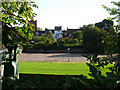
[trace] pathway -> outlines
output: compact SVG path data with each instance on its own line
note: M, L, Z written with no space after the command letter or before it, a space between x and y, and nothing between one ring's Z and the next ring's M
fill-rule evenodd
M36 62L69 62L67 61L72 62L88 62L85 57L81 56L86 54L73 53L67 54L69 53L22 53L21 55L20 53L19 60L20 61L26 61L30 62L28 61L33 62L31 61Z

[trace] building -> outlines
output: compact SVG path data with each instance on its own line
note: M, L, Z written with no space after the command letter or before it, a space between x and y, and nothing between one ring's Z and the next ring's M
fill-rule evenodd
M55 26L55 28L53 29L49 29L45 28L45 31L38 31L36 32L36 36L43 36L45 33L47 35L49 32L50 30L53 34L53 35L56 39L57 40L61 40L63 38L72 36L73 32L80 31L82 29L78 28L80 29L68 29L67 27L67 30L62 30L62 26Z
M62 39L62 27L60 26L56 26L55 29L54 34L53 34L56 39L59 40L57 39Z
M46 34L50 31L53 33L54 37L58 40L62 39L62 26L55 26L55 29L47 29L46 27L45 31L45 35Z

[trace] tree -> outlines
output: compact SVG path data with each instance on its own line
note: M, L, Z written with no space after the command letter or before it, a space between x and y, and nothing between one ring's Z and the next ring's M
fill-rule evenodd
M45 35L50 39L51 39L52 42L56 42L56 40L52 32L50 31Z
M92 27L86 26L86 28L84 28L83 35L83 46L86 51L92 53L90 52L94 53L92 52L96 53L103 52L103 48L102 39L103 34L104 36L103 30L102 32L99 28L95 27Z
M2 20L3 24L2 22L3 33L2 31L3 35L3 43L6 47L9 43L9 45L12 44L17 44L21 42L23 42L23 40L28 39L30 39L33 35L33 30L34 32L33 28L34 24L33 26L30 22L27 21L32 20L34 20L34 18L36 15L37 14L33 13L33 11L32 7L34 7L38 8L38 6L33 3L35 2L31 2L27 1L25 2L2 2Z
M114 17L110 19L114 20L115 18L118 23L120 20L119 21L120 16L119 18L120 10L118 8L119 8L120 6L120 1L118 2L112 1L111 3L115 5L115 6L119 7L117 8L110 8L104 5L103 6L108 12L109 14L114 16Z
M79 43L83 42L82 41L83 35L82 31L77 31L75 32L74 32L72 37L74 38L72 39L78 39Z
M65 37L63 40L65 44L73 44L73 38L69 37Z
M111 54L111 55L118 52L120 55L120 33L118 33L118 30L120 30L120 25L118 25L114 25L113 27L115 27L113 32L112 30L111 33L108 34L107 37L103 39L103 42L107 43L106 44L105 49L107 49L107 54ZM119 22L119 24L120 24L120 11L118 8L110 8L103 5L103 7L111 14L109 15L113 15L113 18L111 18L112 20L116 19L116 22ZM113 4L118 7L120 7L120 1L118 2L112 1L114 2L110 2Z
M109 31L113 25L113 21L112 20L108 20L104 19L102 22L96 23L95 22L95 26L96 26L102 30L106 30L108 33Z
M118 37L118 36L116 32L114 31L116 30L110 30L108 34L107 32L105 37L103 37L103 41L101 42L105 43L105 44L104 48L106 53L110 55L117 53L120 49L118 48L119 46L118 42L119 44Z
M116 57L111 59L110 57L110 61L115 62L113 67L110 67L111 72L112 73L108 75L112 75L116 77L114 78L119 78L116 80L120 80L119 76L120 78L120 32L117 31L120 30L120 1L118 2L113 2L115 1L111 2L112 3L119 8L110 8L103 5L103 6L110 14L111 15L115 16L114 17L110 19L116 19L117 22L119 22L119 25L115 25L112 27L116 27L114 29L114 31L113 31L107 35L107 37L103 39L103 42L107 43L106 44L105 48L107 49L107 54L112 56L112 54L116 54L117 52L117 56Z

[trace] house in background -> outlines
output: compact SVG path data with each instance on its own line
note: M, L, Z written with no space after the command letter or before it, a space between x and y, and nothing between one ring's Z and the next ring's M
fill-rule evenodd
M47 29L46 27L45 32L46 35L49 31L51 31L56 39L57 40L61 40L62 38L62 26L55 26L55 29Z
M62 26L56 26L55 29L54 34L53 34L56 39L58 40L62 39Z
M37 24L37 21L32 21L33 24L35 24L35 28L36 28L35 31L36 31L35 33L35 37L40 36L44 36L45 33L47 35L50 31L54 34L53 35L57 41L61 40L63 38L72 36L73 32L80 31L81 29L82 28L75 29L71 29L67 28L67 30L62 30L62 26L55 26L55 28L53 29L47 29L46 27L44 31L40 30L37 30L36 29L38 28L36 26L37 26L36 22Z

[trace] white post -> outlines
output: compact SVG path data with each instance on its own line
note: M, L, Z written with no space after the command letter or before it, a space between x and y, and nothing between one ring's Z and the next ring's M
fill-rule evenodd
M68 48L68 63L70 59L69 56L69 52L70 48Z

